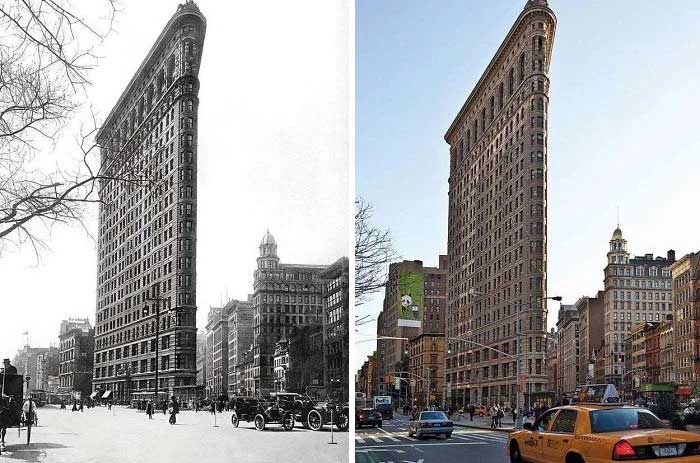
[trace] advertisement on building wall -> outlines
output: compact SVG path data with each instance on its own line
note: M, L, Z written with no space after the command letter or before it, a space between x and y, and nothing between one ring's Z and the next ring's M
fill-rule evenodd
M398 277L398 291L399 303L398 326L420 328L421 326L423 307L423 273L408 271L400 271Z

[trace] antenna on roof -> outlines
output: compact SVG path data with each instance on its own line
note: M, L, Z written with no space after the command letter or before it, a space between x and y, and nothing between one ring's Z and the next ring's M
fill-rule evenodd
M617 226L619 229L620 225L620 210L619 206L620 205L616 206L617 210Z

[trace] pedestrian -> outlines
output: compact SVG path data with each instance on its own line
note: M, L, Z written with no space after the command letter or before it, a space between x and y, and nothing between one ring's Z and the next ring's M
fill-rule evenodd
M195 412L198 412L199 408L199 401L195 401L194 404Z
M168 406L166 401L164 400L163 399L161 407L164 415L168 414L167 413L167 410Z
M78 411L77 410L77 405L75 400L73 401L72 412Z
M107 402L108 408L108 410L111 410L112 404L111 400Z
M211 414L215 414L216 412L216 405L214 401L212 401L211 404L210 408Z
M178 412L179 414L179 404L175 397L176 396L172 396L171 401L170 408L171 406L171 414L169 419L169 423L172 425L176 424L176 416Z
M489 408L489 413L491 417L491 429L496 429L497 425L497 418L498 408L496 404L495 403Z
M501 404L498 406L497 417L497 427L502 427L502 420L505 414L503 404Z
M85 410L83 409L84 407L82 399L79 406L79 411L82 412Z
M148 416L149 420L152 419L152 416L154 412L154 407L152 401L149 400L146 406L146 412Z
M468 409L470 420L471 421L473 421L474 411L475 413L475 407L471 404L470 403Z
M512 415L513 421L515 424L517 413L517 409L514 407L512 407Z

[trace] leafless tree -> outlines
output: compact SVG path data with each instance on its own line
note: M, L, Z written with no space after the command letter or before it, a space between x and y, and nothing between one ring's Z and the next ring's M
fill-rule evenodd
M96 48L112 30L118 9L117 0L84 1L80 8L69 0L1 0L0 5L0 252L8 245L31 244L36 254L44 244L38 227L49 227L58 222L81 221L86 204L98 201L96 191L100 181L107 179L94 136L98 129L94 118L78 138L79 147L68 159L57 154L57 146L64 136L68 126L73 123L86 97L86 89L90 84L88 72L98 64ZM131 177L122 170L117 176Z
M355 200L355 305L359 306L366 302L369 296L385 286L387 279L389 263L399 258L393 249L390 232L377 226L372 223L373 206L361 197Z

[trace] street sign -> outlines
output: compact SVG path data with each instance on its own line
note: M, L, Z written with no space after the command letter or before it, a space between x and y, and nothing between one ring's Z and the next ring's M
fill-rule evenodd
M400 390L400 383L401 379L399 377L395 377L394 387L396 390Z

